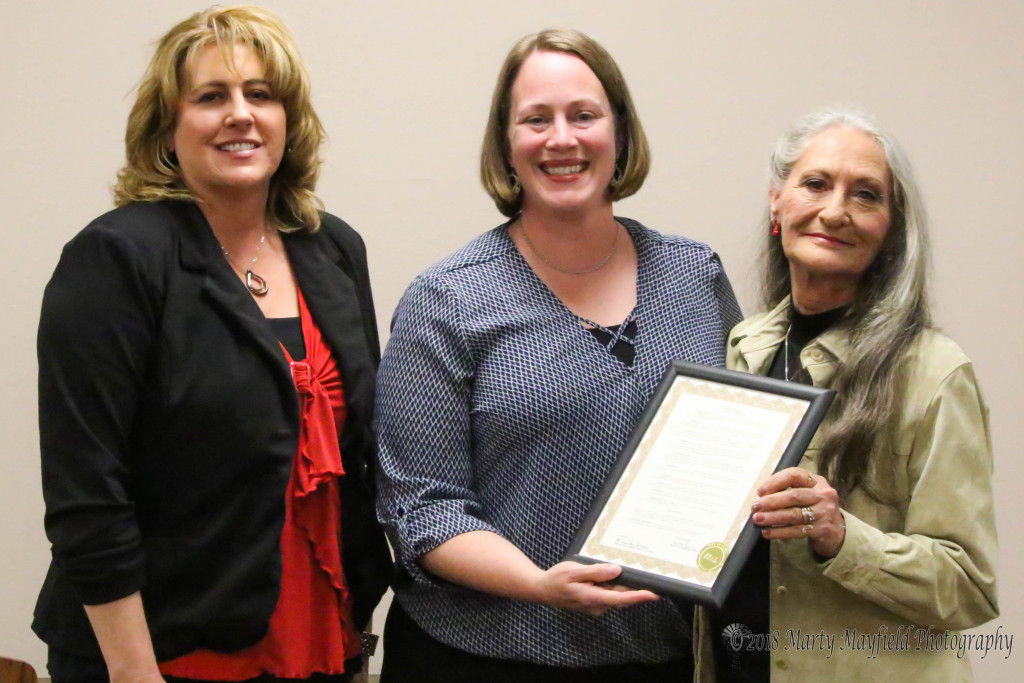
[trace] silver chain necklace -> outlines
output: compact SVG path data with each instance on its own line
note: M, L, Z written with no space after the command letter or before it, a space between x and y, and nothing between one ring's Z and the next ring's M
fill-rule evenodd
M520 223L521 233L527 245L534 254L545 264L558 272L568 275L577 276L590 274L598 271L605 267L616 253L619 234L618 222L615 223L615 234L611 248L604 258L597 264L590 268L582 270L570 270L555 264L551 261L540 251L529 237L526 231L524 222L520 218Z
M789 343L788 343L791 327L787 331L784 340L784 375L786 381L794 381L799 375L803 368L795 372L791 378L789 368Z
M789 366L789 346L788 342L789 336L789 331L788 329L784 339L784 376L786 381L790 381Z
M266 296L269 291L268 281L251 270L257 262L266 238L265 230L257 247L256 252L249 265L245 270L245 283L247 288L254 296L261 297ZM240 270L232 260L227 250L221 245L222 251L226 259L233 268Z

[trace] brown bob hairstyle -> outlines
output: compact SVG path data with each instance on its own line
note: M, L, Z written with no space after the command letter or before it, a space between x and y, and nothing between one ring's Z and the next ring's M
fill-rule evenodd
M608 188L609 198L613 201L630 196L640 189L649 171L650 163L649 147L625 80L615 62L606 50L590 37L575 29L547 29L520 39L510 50L500 71L494 92L482 147L480 167L481 182L501 213L512 218L520 213L522 206L522 191L512 181L513 168L510 163L509 122L512 88L522 65L531 54L537 51L563 52L578 57L592 70L602 84L613 111L616 131L617 151L615 176Z
M267 209L268 218L279 230L319 229L321 204L314 192L320 169L319 149L325 137L324 129L311 103L309 74L290 31L276 15L262 8L251 6L211 7L195 14L177 25L159 40L155 53L138 87L136 99L129 116L125 138L126 164L119 173L113 191L116 204L171 199L195 200L195 196L185 184L178 161L167 145L175 128L179 100L188 87L192 67L199 52L211 44L220 48L229 67L234 68L234 46L248 46L260 58L275 97L282 102L286 115L285 155L271 180Z

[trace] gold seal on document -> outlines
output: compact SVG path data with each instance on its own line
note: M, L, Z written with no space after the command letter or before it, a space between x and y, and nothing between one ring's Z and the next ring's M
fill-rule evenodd
M719 570L725 562L729 552L728 546L723 543L717 542L713 542L708 544L698 552L697 563L698 568L707 572L714 572Z

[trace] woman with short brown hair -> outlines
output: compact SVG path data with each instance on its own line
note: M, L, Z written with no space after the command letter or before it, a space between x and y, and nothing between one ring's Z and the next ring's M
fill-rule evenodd
M687 620L672 603L646 591L621 591L607 585L620 571L617 566L559 562L670 359L723 364L725 331L740 313L718 258L706 245L660 233L613 213L613 201L637 191L648 171L647 143L621 74L608 53L590 37L572 30L548 30L522 39L509 51L496 87L481 159L482 182L508 220L424 272L411 284L398 307L379 378L378 427L382 473L379 511L396 551L400 571L385 633L384 683L460 681L642 681L646 683L687 680L692 669Z

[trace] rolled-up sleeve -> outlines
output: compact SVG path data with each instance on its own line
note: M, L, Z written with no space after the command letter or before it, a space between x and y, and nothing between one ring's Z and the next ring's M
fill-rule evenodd
M980 395L971 366L965 363L951 372L940 384L915 430L908 468L911 486L903 533L886 533L846 512L847 539L840 553L826 564L825 575L860 595L916 623L951 629L961 629L980 625L998 615L995 568L997 545L993 505L992 480L993 463L986 407Z
M121 234L94 224L67 245L44 294L37 344L39 367L39 418L46 533L52 545L54 562L76 589L83 604L101 604L138 592L144 582L145 564L131 487L131 434L152 341L156 317L153 287L136 247Z
M394 548L399 566L414 579L427 582L434 580L419 567L418 558L456 535L476 530L499 531L486 521L485 511L474 491L471 424L471 397L475 365L463 332L457 298L439 282L422 276L412 283L400 302L394 316L391 335L378 374L377 410L380 470L378 514Z

